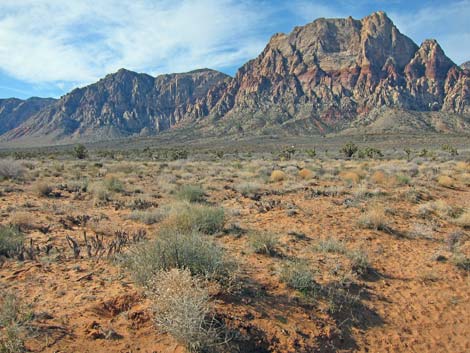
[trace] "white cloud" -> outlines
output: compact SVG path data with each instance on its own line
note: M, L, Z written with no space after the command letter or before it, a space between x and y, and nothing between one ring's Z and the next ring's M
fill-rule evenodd
M203 67L221 68L236 65L256 55L265 43L265 38L261 35L266 11L257 11L252 3L229 0L205 0L161 1L139 0L132 1L92 0L70 1L56 0L3 0L0 4L0 67L9 75L28 82L90 82L121 67L154 73L181 71Z
M447 55L458 64L470 60L470 28L469 24L470 12L470 0L465 0L447 4L443 3L441 6L425 7L414 13L390 13L390 15L401 32L409 36L420 44L425 39L433 38L437 40Z

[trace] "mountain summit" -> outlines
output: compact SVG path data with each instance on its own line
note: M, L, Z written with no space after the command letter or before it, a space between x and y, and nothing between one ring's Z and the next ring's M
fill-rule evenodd
M470 72L464 64L461 68L450 60L435 40L426 40L419 46L399 31L385 12L376 12L362 19L318 19L287 34L275 34L260 55L242 66L233 78L214 70L204 69L186 73L162 75L155 78L122 69L87 87L76 89L31 115L26 121L6 132L1 138L5 141L34 138L52 142L105 139L139 135L151 135L186 124L195 124L205 129L219 129L221 133L248 131L278 127L299 133L322 133L334 131L356 131L361 127L368 127L368 131L398 131L424 128L434 131L468 130L470 123Z

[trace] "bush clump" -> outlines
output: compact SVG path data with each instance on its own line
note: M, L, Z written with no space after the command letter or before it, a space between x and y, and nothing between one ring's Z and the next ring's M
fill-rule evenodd
M24 240L24 236L17 228L5 226L0 226L0 256L13 257L18 251L22 245Z
M299 291L305 294L315 290L317 286L315 279L315 274L312 270L307 262L303 260L295 260L284 263L281 269L280 276L281 281L287 284L291 288Z
M234 265L226 259L225 252L222 248L200 233L195 231L183 232L163 229L159 234L156 240L147 242L141 244L131 253L125 257L124 262L139 283L146 286L156 273L162 270L169 270L174 268L190 270L191 274L201 276L208 279L226 282L233 275Z
M177 198L182 201L195 202L203 202L205 199L205 193L201 186L195 185L184 185L179 188L179 189L176 194Z
M156 327L163 332L167 332L181 344L184 345L189 352L207 352L219 344L220 344L219 327L215 319L212 305L210 301L210 296L207 288L202 280L192 276L188 269L172 269L168 271L161 271L157 272L149 284L148 292L153 304L152 305Z
M370 229L379 230L386 230L388 225L387 218L385 211L381 206L375 205L368 210L360 216L358 222L361 227Z
M262 231L256 231L249 234L249 244L251 248L255 253L262 254L273 255L276 251L276 247L279 242L279 235L268 232Z
M271 172L270 180L273 182L277 182L282 181L286 179L286 175L283 171L279 170L275 170Z
M11 159L4 159L0 160L0 180L5 179L13 179L13 180L22 178L25 174L26 170L23 165L19 162Z
M182 203L175 206L170 210L167 220L167 227L171 228L177 231L183 232L198 231L207 234L214 234L222 230L225 222L225 216L223 208L199 204Z

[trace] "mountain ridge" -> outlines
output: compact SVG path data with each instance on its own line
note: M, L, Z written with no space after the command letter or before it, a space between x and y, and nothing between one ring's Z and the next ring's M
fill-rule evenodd
M437 41L433 39L425 40L419 46L399 31L387 15L380 11L358 20L351 17L340 19L320 18L304 26L295 27L289 34L280 33L273 35L260 55L244 64L233 77L211 69L199 69L184 73L166 74L155 77L122 69L113 74L109 74L94 84L74 90L35 113L28 119L3 134L1 138L4 142L42 137L49 142L91 140L153 135L188 124L206 130L217 130L220 134L253 132L274 127L317 133L348 131L357 132L369 125L380 131L380 126L393 127L394 120L406 129L414 127L443 132L468 130L470 126L470 72L464 62L460 68L447 57ZM408 116L409 124L400 119L400 114Z

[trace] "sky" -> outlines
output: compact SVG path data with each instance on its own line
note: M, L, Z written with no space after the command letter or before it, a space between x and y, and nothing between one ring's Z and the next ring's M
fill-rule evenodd
M470 59L470 0L427 1L411 0L309 0L132 0L0 0L0 98L14 97L27 98L32 96L59 97L76 87L89 84L121 68L156 75L164 73L181 72L208 67L233 75L240 66L260 53L272 35L278 32L288 33L296 26L303 25L321 17L343 17L352 16L359 19L375 11L384 10L402 32L419 44L426 38L436 38L450 59L459 64Z

